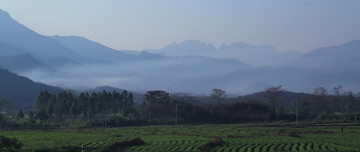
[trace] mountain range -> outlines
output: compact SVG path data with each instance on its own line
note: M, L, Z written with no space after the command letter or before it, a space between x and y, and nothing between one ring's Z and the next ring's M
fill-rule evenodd
M222 88L230 94L243 94L261 91L268 86L282 84L288 91L307 92L312 92L314 88L321 86L329 88L341 84L346 90L359 91L360 87L360 41L356 40L339 45L320 48L304 54L294 51L281 52L274 47L269 45L259 46L243 43L224 44L217 48L210 44L196 40L187 40L183 42L170 44L159 50L145 50L141 52L129 50L116 50L86 38L77 36L45 36L35 32L14 20L8 13L0 10L0 66L8 69L33 80L61 87L78 89L83 88L94 88L98 86L108 86L141 92L158 89L174 92L188 92L198 94L209 94L212 88Z
M187 40L178 44L176 43L170 44L159 50L150 50L151 52L163 54L169 56L202 56L218 58L230 58L239 60L244 62L253 66L274 65L278 65L286 63L295 59L301 55L301 53L294 51L290 51L282 52L278 51L275 47L271 46L256 46L244 43L240 43L222 44L218 49L211 44L207 44L198 40Z

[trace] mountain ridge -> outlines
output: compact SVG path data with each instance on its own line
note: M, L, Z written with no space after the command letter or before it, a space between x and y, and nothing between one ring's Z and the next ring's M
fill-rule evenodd
M211 44L200 41L201 40L186 40L180 43L174 43L167 45L161 49L157 50L149 50L150 52L163 54L169 56L201 56L226 59L227 58L236 59L240 61L244 62L253 66L276 65L286 63L300 56L301 53L294 51L290 51L282 52L278 51L275 47L269 45L257 46L241 42L232 43L228 44L222 44L218 49Z
M49 38L49 37L41 35L21 24L12 18L10 14L4 11L0 10L0 41L16 47L26 51L30 53L34 56L38 58L45 58L63 56L78 60L86 61L87 59L80 56L69 49L65 47L56 41Z

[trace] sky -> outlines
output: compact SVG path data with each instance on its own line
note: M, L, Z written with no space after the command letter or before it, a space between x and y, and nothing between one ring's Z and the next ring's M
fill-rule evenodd
M242 42L257 45L273 45L281 51L294 50L307 52L320 47L336 45L350 41L360 39L360 0L278 0L274 1L262 0L156 0L51 0L34 0L30 1L18 0L0 0L0 9L9 12L14 19L33 30L41 34L50 36L55 35L68 36L72 35L81 36L99 42L112 48L121 50L126 49L130 50L159 49L168 44L175 42L179 43L189 39L197 39L214 45L218 47L223 43Z

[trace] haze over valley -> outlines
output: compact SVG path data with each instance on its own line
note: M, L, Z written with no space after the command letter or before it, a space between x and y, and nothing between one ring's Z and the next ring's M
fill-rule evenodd
M350 90L359 90L360 75L359 71L360 59L360 40L355 40L339 45L320 48L306 53L302 53L295 51L278 51L276 47L267 45L261 46L253 45L240 42L228 44L224 44L219 47L215 47L211 44L197 40L186 40L180 43L172 43L158 50L133 51L129 50L115 50L99 43L80 36L44 36L33 31L15 20L6 11L0 11L0 24L0 65L5 68L36 81L64 88L79 90L101 86L108 86L142 92L155 89L166 90L173 92L189 92L197 94L207 94L213 88L221 88L227 90L231 94L244 94L260 91L269 86L281 84L287 90L299 92L312 92L314 88L319 86L330 87L340 84Z

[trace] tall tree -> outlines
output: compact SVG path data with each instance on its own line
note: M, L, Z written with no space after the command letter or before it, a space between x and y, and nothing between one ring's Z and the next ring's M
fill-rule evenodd
M281 95L284 91L284 89L282 89L282 85L277 85L279 86L273 86L266 88L265 89L265 94L268 98L271 105L272 114L276 114L276 119L278 123L279 121L279 110L278 101Z
M327 100L328 93L326 89L327 88L321 87L317 87L319 88L315 88L314 91L314 95L315 95L317 99L320 104L321 108L321 113L324 117L324 115L327 109L328 104L329 104Z
M48 91L44 90L46 91L41 91L39 96L38 96L37 100L35 104L35 107L37 111L43 110L45 111L48 107L50 103L51 98L51 94Z
M267 98L268 96L268 101L269 101L271 105L271 109L274 113L275 112L279 110L279 108L277 104L279 103L277 103L279 99L281 94L286 90L282 89L282 85L277 85L279 86L273 86L266 88L265 89L265 93Z
M24 118L24 114L23 110L20 109L17 114L16 116L19 120L20 119Z
M333 88L333 92L335 96L340 97L343 91L343 87L344 86L338 85Z
M216 103L222 103L226 96L226 91L221 89L213 88L215 89L212 89L211 97L216 101L218 102Z
M352 92L350 91L344 93L345 100L343 102L345 110L345 113L348 115L352 112L354 105L355 98Z
M170 96L168 92L160 90L154 90L152 91L147 91L145 95L144 94L146 104L156 104L154 105L159 104L169 104L170 100Z
M169 93L165 91L159 90L154 90L152 91L147 91L145 95L144 96L145 101L142 105L141 108L143 115L144 116L149 120L155 120L170 121L172 118L173 120L172 113L173 108L172 110L170 103L171 99Z

